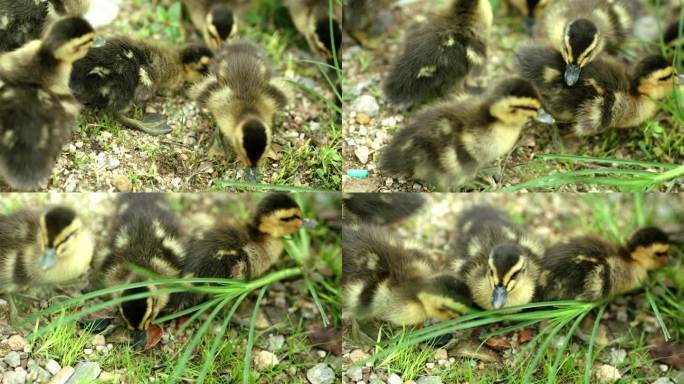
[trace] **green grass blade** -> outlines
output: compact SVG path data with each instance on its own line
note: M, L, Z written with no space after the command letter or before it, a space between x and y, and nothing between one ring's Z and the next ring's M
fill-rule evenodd
M593 361L593 348L597 330L598 330L601 318L607 306L607 303L603 303L600 307L592 329L591 337L589 343L588 350L586 356L584 376L584 384L590 384L591 374L591 369Z
M547 378L547 384L552 384L556 382L556 378L558 370L566 348L572 338L574 334L576 329L589 312L589 311L580 314L572 325L568 332L565 334L563 342L557 352L548 377Z
M252 349L254 344L254 335L256 320L261 303L268 286L264 286L260 290L254 309L250 323L245 353L243 371L243 384L249 384L250 380L251 362Z
M666 326L653 296L651 289L647 287L646 291L646 295L647 299L653 310L656 318L662 330L665 341L668 341L671 337L671 336Z

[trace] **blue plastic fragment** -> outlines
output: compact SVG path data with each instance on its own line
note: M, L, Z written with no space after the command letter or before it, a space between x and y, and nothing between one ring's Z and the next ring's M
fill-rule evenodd
M350 169L347 171L347 175L354 178L368 178L369 174L368 170L362 169Z

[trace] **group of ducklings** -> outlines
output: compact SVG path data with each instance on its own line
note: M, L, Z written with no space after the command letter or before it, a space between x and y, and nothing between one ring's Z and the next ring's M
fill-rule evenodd
M555 121L570 137L595 135L612 128L637 127L656 113L658 102L672 92L680 81L671 56L667 57L657 54L647 55L633 65L614 55L631 34L636 20L641 16L644 4L637 0L507 0L505 4L525 17L525 30L536 35L533 42L523 44L516 53L518 75L494 81L484 92L466 87L467 81L480 76L486 64L488 43L494 17L489 0L450 0L440 11L422 16L408 29L403 47L393 60L383 84L384 95L389 103L400 108L438 99L416 113L409 124L399 129L388 146L380 153L379 170L388 176L412 178L428 182L442 191L456 190L475 176L479 168L510 152L518 140L525 125L533 118L549 124ZM368 40L364 32L373 16L392 1L374 1L352 0L347 6L349 13L345 20L359 19L345 26L349 34L362 43ZM666 44L673 49L678 41L678 17L667 27Z
M447 257L447 263L439 262L424 245L391 236L384 225L368 224L361 211L349 209L350 205L358 205L358 201L385 201L385 194L355 194L346 198L345 206L354 215L343 228L343 275L344 315L356 324L374 319L387 321L399 326L420 324L429 319L448 320L468 311L474 306L487 310L516 306L538 301L569 300L593 301L621 294L637 288L646 280L648 272L666 265L672 244L667 233L656 227L641 227L622 245L591 235L570 237L546 248L528 234L524 227L515 223L504 211L488 205L475 205L463 210L459 215L455 230L456 238ZM393 194L392 204L399 207L405 202L412 207L416 206L417 194ZM418 209L414 208L400 216L405 218Z
M96 241L75 210L65 206L51 206L41 210L25 209L0 217L0 292L9 293L23 288L64 283L84 275L97 276L93 281L103 281L106 287L143 282L147 279L130 268L133 264L162 277L174 278L187 277L210 277L243 280L255 279L273 266L282 254L281 238L316 223L305 217L296 201L287 193L274 193L266 195L258 204L250 219L245 222L220 218L211 226L201 226L186 236L182 234L178 216L172 209L165 194L121 194L116 201L116 208L111 218L111 230L108 236L100 240L104 255L94 255ZM173 297L167 293L159 293L143 298L121 302L119 311L128 329L145 331L163 310L172 311L201 300L193 294L179 294ZM115 298L157 290L160 286L152 284L113 293ZM12 318L17 316L12 303Z
M236 39L239 23L236 14L240 6L236 0L182 0L189 18L203 37L204 43L177 45L122 36L95 37L95 31L82 16L89 6L90 0L0 0L0 179L14 189L29 190L46 185L62 146L69 140L82 106L105 110L125 126L156 135L170 132L165 115L150 113L141 121L125 116L133 105L142 105L161 89L177 87L186 82L196 84L189 92L213 113L218 126L217 141L233 151L249 168L247 175L250 181L257 181L258 167L270 150L275 114L291 101L292 91L284 80L273 78L271 63L262 48L252 40ZM295 25L305 37L312 49L327 59L331 58L340 37L339 16L332 21L328 16L328 3L312 0L285 0Z

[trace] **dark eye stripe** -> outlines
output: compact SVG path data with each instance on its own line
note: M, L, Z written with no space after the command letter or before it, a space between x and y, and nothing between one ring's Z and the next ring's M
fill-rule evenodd
M292 221L298 219L299 219L301 220L301 216L297 215L293 215L291 216L280 218L280 221L287 222Z
M55 243L54 246L55 248L58 247L68 241L72 236L76 234L77 230L74 230L63 238L59 243Z

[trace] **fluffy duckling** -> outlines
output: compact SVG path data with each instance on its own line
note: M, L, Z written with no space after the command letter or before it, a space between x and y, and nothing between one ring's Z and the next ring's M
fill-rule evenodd
M173 278L178 277L182 271L185 254L182 244L178 241L179 233L177 218L172 211L164 195L151 193L123 194L117 201L117 209L109 244L109 252L102 265L105 286L109 287L143 281L145 278L131 271L128 264L136 265L161 276ZM128 328L132 330L144 331L167 305L171 296L167 294L160 294L126 302L119 304L119 310ZM124 290L113 294L114 298L158 290L159 286L150 285L145 287Z
M18 48L32 40L40 38L46 26L61 16L82 16L89 8L90 0L0 0L0 46L0 52L11 51Z
M544 300L580 300L591 301L621 294L639 287L645 280L649 271L662 267L666 264L671 245L667 234L657 227L646 227L636 231L625 245L610 243L598 237L590 236L575 237L552 246L546 252L542 262L543 271L539 281L543 288L541 292Z
M670 23L665 31L664 30L663 40L666 46L670 51L668 55L668 59L672 61L674 60L674 56L676 52L677 46L682 47L684 43L684 34L680 36L679 30L680 26L680 20L675 21ZM679 13L677 11L677 16ZM680 55L682 54L680 50Z
M217 121L218 129L217 135L218 141L224 148L228 146L234 150L240 160L248 166L246 179L253 182L259 180L258 165L267 155L271 146L273 127L276 112L286 107L289 103L291 96L290 88L282 79L272 78L271 65L265 53L258 45L246 40L237 40L221 46L211 67L211 74L193 87L189 94L202 105L209 109Z
M367 45L370 39L369 34L369 30L373 29L372 24L380 12L389 8L397 0L348 0L344 2L343 23L343 27L350 37L351 37L360 45Z
M94 243L91 235L73 209L63 206L53 206L41 212L30 210L22 210L9 215L0 215L0 285L3 291L12 291L20 287L59 283L75 279L87 271L93 256Z
M33 189L46 184L56 160L64 145L69 139L81 107L69 90L68 81L73 62L85 56L94 38L93 28L84 20L76 17L62 18L50 26L41 40L34 40L13 51L0 55L0 139L0 177L14 189Z
M345 225L342 230L343 246L343 275L344 317L357 321L365 321L376 319L387 321L399 326L420 324L429 319L448 320L468 310L470 303L468 288L457 274L443 271L428 255L417 249L407 248L378 227L358 224Z
M353 193L351 194L346 194L343 200L344 208L359 219L370 224L381 225L389 225L400 221L412 215L424 205L425 199L421 194L415 193L393 193L389 194L375 193Z
M536 21L546 6L549 2L549 0L505 0L503 3L506 8L513 9L525 18L523 25L525 32L530 36L534 35Z
M535 294L540 270L539 259L544 249L535 241L526 235L525 231L511 220L504 212L487 205L479 205L467 209L459 215L457 231L458 235L454 245L454 258L452 264L452 270L463 278L470 291L473 301L482 308L488 310L525 304L531 302Z
M288 9L295 27L305 38L312 52L317 52L324 58L329 61L333 61L333 53L335 53L339 61L342 35L341 22L341 7L337 6L337 2L333 2L333 21L330 20L330 16L329 3L326 1L314 0L284 0L283 3Z
M626 65L616 59L602 58L587 65L579 82L571 87L566 85L562 75L564 64L560 53L550 48L538 47L525 47L518 51L518 66L521 74L533 82L540 91L544 107L557 121L570 124L572 133L581 136L595 135L612 128L627 128L639 125L654 115L657 110L657 101L667 96L680 81L670 61L659 55L648 56L641 60L630 73Z
M619 47L630 34L635 20L640 12L640 4L638 0L564 0L546 8L542 21L542 34L551 42L552 46L560 51L566 64L564 71L564 79L568 86L574 85L579 79L582 68L597 58L607 47L613 49Z
M230 0L182 0L192 23L199 32L200 30L207 46L214 50L218 48L222 43L232 38L237 34L238 26L234 13L234 8Z
M424 109L417 114L412 123L398 131L391 142L382 152L380 162L380 170L391 176L414 178L424 180L435 185L442 191L456 189L477 173L478 168L493 161L509 152L517 141L526 122L539 114L541 107L540 97L535 89L528 81L521 78L510 78L500 82L487 94L480 96L466 96L457 100L441 102Z
M443 97L462 85L467 75L474 69L483 68L486 60L486 40L490 32L492 21L492 10L489 0L452 0L443 12L429 17L425 21L411 27L407 34L402 53L394 59L383 87L385 95L390 103L402 106L433 97Z
M273 266L279 259L282 253L282 238L297 232L300 228L312 226L314 222L306 218L296 201L287 193L273 193L266 196L258 205L252 217L247 223L239 224L226 222L215 225L214 227L200 233L189 241L186 248L186 254L191 255L186 261L183 271L183 276L200 277L209 277L244 280L257 278ZM179 301L191 300L187 298Z
M151 121L140 121L124 116L133 103L142 103L161 89L179 86L185 81L192 82L200 80L207 72L213 54L206 46L193 44L177 47L163 43L138 40L122 37L109 38L102 46L92 48L85 57L75 63L69 84L76 98L86 106L99 108L111 112L123 125L154 135L165 134L171 130L166 124L165 115L149 115L145 117Z

